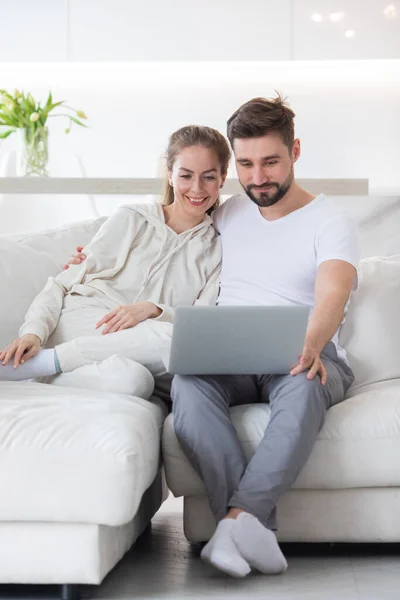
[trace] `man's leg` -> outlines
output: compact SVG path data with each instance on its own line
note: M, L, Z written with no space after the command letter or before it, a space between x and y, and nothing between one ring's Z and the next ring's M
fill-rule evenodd
M256 378L251 376L237 376L224 375L220 376L174 376L171 392L173 404L174 428L179 441L190 462L199 474L204 483L211 508L217 523L226 516L229 500L236 489L246 468L246 460L240 443L230 417L230 407L235 405L253 403L258 401Z
M228 501L238 484L247 464L238 438L230 418L229 407L235 404L242 404L257 401L256 378L248 376L208 376L198 377L176 376L173 381L172 394L175 432L186 455L204 482L212 511L218 524L216 531L201 553L202 560L235 577L245 577L250 571L250 566L241 556L232 538L232 528L235 522L231 519L225 519Z
M228 502L230 506L242 509L254 517L251 523L246 515L238 517L234 538L242 554L251 565L268 573L268 565L263 569L262 539L265 531L265 542L268 546L271 541L271 533L268 529L276 529L274 508L279 497L292 486L309 457L319 431L323 425L327 408L342 401L354 378L350 368L338 359L334 345L329 343L322 355L328 376L326 386L321 385L319 376L309 381L304 372L296 376L286 375L265 378L261 381L264 395L268 394L271 407L271 418L262 440L255 454L250 462L236 491Z

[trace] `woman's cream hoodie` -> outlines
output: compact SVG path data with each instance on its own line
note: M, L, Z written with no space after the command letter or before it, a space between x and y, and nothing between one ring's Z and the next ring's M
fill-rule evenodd
M121 305L150 300L163 311L158 320L173 322L174 307L180 305L205 304L214 305L218 296L221 253L219 235L213 227L211 218L207 214L201 224L179 235L166 225L161 203L127 205L122 207L104 223L92 240L84 249L87 258L81 265L72 265L56 277L49 279L43 291L35 298L26 315L25 321L20 330L20 336L30 333L38 336L44 345L56 327L62 310L89 306L104 307L105 313Z

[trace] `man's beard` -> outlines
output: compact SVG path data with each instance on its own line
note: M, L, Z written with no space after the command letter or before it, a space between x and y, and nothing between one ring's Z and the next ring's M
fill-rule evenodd
M251 185L247 187L247 188L243 186L246 193L252 201L260 207L271 207L284 197L287 193L292 184L294 177L293 167L288 177L282 184L274 183L268 184L264 184L259 186ZM272 194L265 192L261 192L260 196L256 197L252 192L253 188L256 190L268 186L266 185L270 186L270 190L276 188L276 192Z

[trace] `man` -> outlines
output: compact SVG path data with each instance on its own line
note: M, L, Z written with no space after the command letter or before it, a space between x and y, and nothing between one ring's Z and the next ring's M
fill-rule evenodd
M344 351L338 344L338 332L351 291L357 284L358 249L355 224L322 195L314 197L295 182L293 166L300 156L300 141L294 137L294 112L278 97L271 100L256 98L241 106L228 121L227 133L234 152L238 177L246 194L233 196L215 212L214 222L221 235L224 250L218 305L306 305L312 309L301 357L289 375L235 376L174 376L172 394L175 431L185 453L204 482L211 509L218 525L215 534L201 552L202 559L232 576L243 577L253 568L267 574L283 572L288 566L275 538L277 499L292 486L309 457L327 409L343 400L354 378ZM230 418L229 408L236 404L270 402L271 418L262 440L252 460L247 464L237 435Z

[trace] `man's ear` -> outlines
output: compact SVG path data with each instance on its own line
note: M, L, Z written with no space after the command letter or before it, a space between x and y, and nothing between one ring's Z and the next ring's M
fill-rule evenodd
M296 162L300 156L301 154L301 144L299 139L297 138L296 138L293 143L292 156L293 162Z

